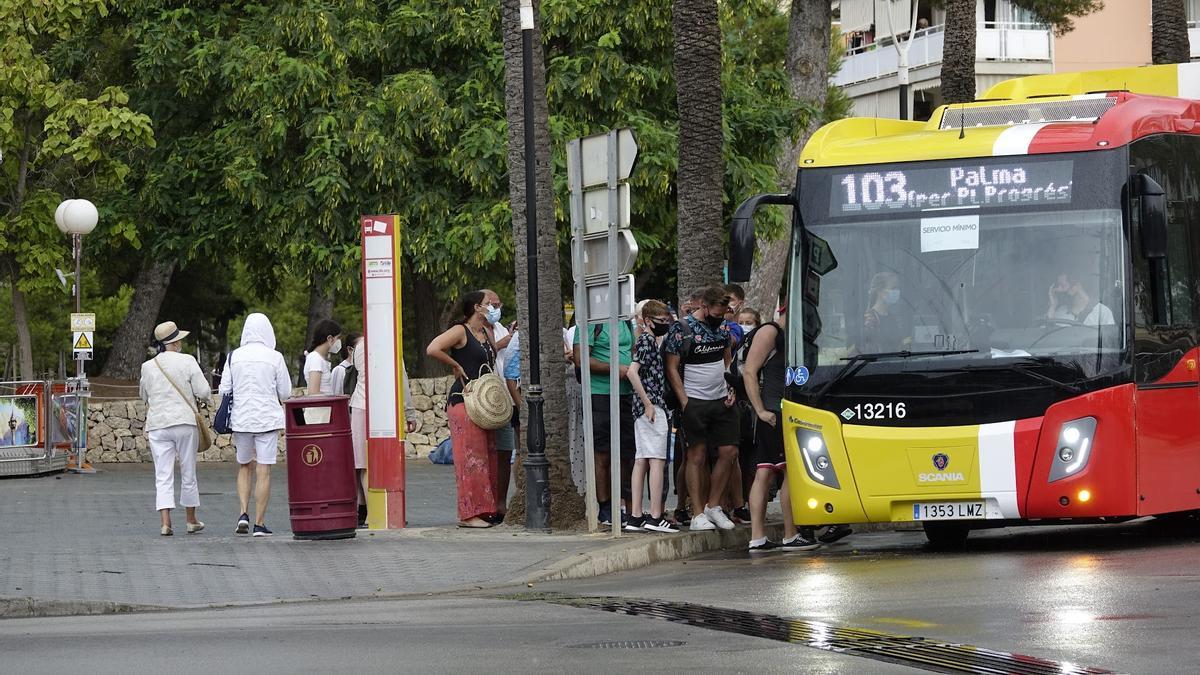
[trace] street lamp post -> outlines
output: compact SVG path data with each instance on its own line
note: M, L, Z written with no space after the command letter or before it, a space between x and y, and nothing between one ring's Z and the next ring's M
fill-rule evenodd
M527 329L527 349L529 357L529 380L526 390L525 402L528 413L526 472L526 529L549 529L550 494L547 461L545 453L545 437L542 388L540 382L539 288L537 264L536 177L535 137L534 130L533 59L534 10L532 0L520 0L520 7L523 53L524 164L526 201L528 305L529 325Z
M55 214L56 225L61 232L71 236L74 263L75 267L73 289L75 314L81 313L81 264L83 236L91 232L98 222L98 211L90 201L82 199L64 200L57 208ZM82 473L92 472L85 468L84 455L87 446L86 435L86 406L83 400L88 396L83 359L76 359L77 368L74 382L69 382L68 391L73 391L76 396L76 407L75 460L74 471Z

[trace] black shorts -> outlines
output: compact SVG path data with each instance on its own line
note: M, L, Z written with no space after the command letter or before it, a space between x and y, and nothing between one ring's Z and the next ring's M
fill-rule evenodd
M783 435L780 414L776 412L776 425L772 426L755 417L755 469L770 468L779 471L783 470L786 464Z
M608 394L593 394L591 398L592 426L595 453L611 453L610 398ZM619 401L620 420L619 424L620 438L620 455L622 460L634 460L636 454L635 429L632 406L633 400L632 395L620 395Z
M710 454L715 453L718 448L724 446L737 446L740 440L740 421L737 407L726 407L724 399L706 400L691 398L688 402L682 414L682 425L685 430L687 443L691 446L702 444L706 445Z

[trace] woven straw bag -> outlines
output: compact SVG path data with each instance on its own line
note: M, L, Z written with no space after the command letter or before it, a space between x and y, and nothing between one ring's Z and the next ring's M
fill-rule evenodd
M504 381L485 364L480 370L479 377L468 382L464 385L462 394L468 417L479 427L486 430L496 430L510 423L513 411L513 401Z

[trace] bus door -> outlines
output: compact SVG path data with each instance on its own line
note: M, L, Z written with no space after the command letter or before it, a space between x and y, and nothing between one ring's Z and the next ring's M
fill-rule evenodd
M1135 174L1131 186L1132 319L1134 332L1135 426L1137 460L1138 516L1200 508L1200 352L1197 337L1198 304L1196 297L1200 227L1200 139L1166 134L1144 138L1131 146L1131 163ZM1156 191L1164 193L1156 207L1150 203ZM1138 173L1150 178L1153 182L1139 181ZM1165 222L1165 232L1154 221Z

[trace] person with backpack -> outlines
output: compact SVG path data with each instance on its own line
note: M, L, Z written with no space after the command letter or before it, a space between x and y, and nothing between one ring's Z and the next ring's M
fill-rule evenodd
M588 326L579 326L575 332L573 346L574 362L581 363L580 339L584 335L589 342L590 397L596 489L599 506L598 514L600 525L612 525L613 512L610 465L613 442L611 435L610 386L610 355L612 346L607 322ZM618 499L627 499L634 459L636 455L632 387L627 376L628 368L632 361L632 349L634 341L634 331L631 321L620 321L618 325L617 347L619 362L619 448L622 489ZM622 520L627 516L620 512Z
M666 375L682 408L683 426L688 446L686 452L688 492L695 507L704 509L691 518L691 530L734 529L734 524L722 510L721 503L738 451L740 428L731 388L726 383L725 373L732 356L732 339L724 317L731 298L722 286L713 285L703 291L700 307L684 318L685 324L669 334L666 343ZM709 453L715 456L707 489L703 487Z
M665 303L651 299L643 304L640 316L642 327L633 351L633 359L628 371L628 378L636 394L634 401L636 456L631 478L632 498L629 519L624 528L628 531L648 530L667 533L679 532L664 516L664 478L670 433L668 416L664 402L665 374L659 344L670 328L670 320ZM642 503L645 480L648 472L650 487L650 509L648 514L643 514Z
M331 389L332 393L350 395L353 391L357 376L357 371L353 364L352 355L354 347L358 339L362 337L360 333L354 332L348 332L342 346L342 350L338 354L342 360L331 369L329 376L332 384ZM347 374L352 372L354 375L351 381L347 381Z
M734 363L740 372L743 391L755 414L754 424L756 453L755 462L755 478L750 491L751 537L749 553L760 553L778 549L789 551L813 550L820 545L811 527L798 531L793 521L785 474L786 466L781 415L782 402L786 385L786 344L783 330L777 323L769 322L758 327L746 335ZM784 519L784 539L780 542L771 541L765 535L767 497L777 473L783 475L784 483L780 496Z

